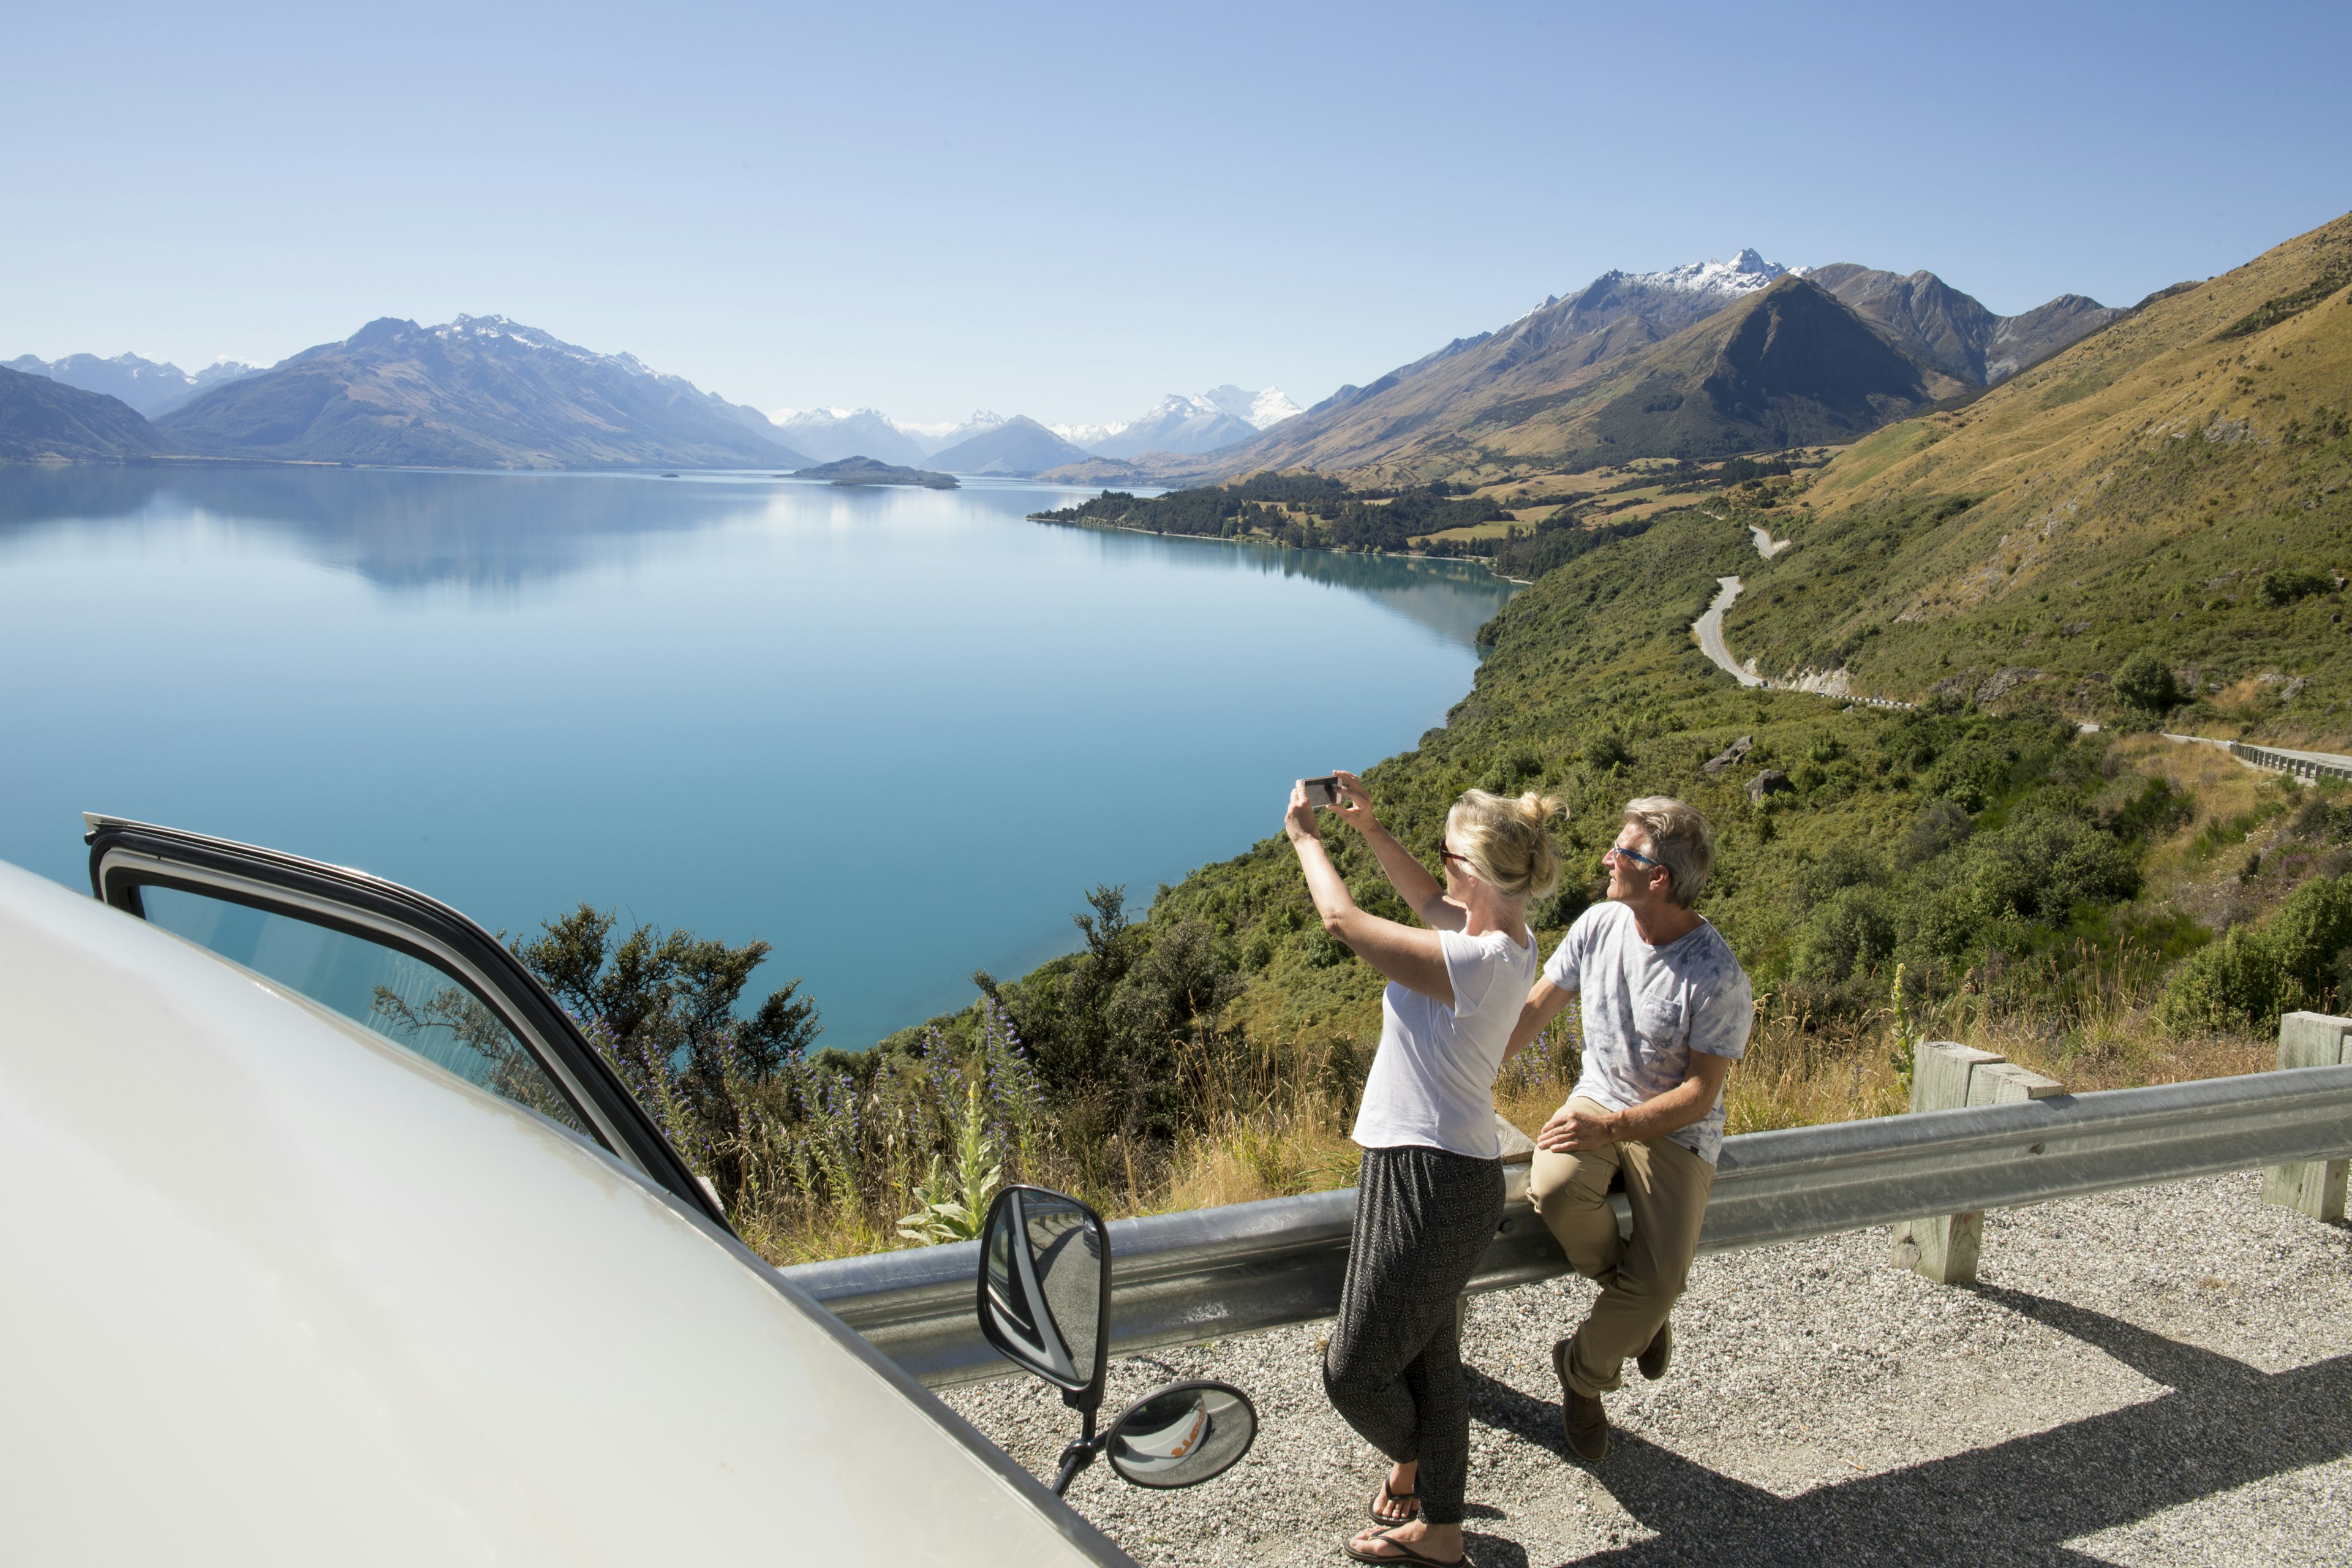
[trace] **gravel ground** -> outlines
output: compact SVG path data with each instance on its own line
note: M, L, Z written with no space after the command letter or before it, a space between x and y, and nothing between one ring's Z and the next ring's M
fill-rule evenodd
M1566 1460L1549 1347L1580 1319L1592 1287L1570 1279L1477 1299L1465 1348L1474 1371L1469 1555L1484 1568L1597 1560L1612 1563L1953 1563L2352 1564L2352 1232L2258 1204L2258 1177L2241 1175L1988 1215L1980 1285L1942 1289L1888 1263L1885 1230L1702 1258L1676 1314L1677 1358L1666 1379L1609 1396L1613 1447L1596 1470ZM1180 1376L1222 1376L1251 1393L1265 1425L1253 1453L1227 1476L1191 1491L1156 1493L1128 1487L1099 1464L1073 1485L1069 1500L1148 1564L1333 1563L1339 1536L1359 1527L1382 1463L1329 1409L1319 1386L1319 1324L1114 1363L1107 1414L1153 1384ZM1033 1470L1045 1476L1076 1422L1043 1384L1004 1383L950 1392L950 1402Z

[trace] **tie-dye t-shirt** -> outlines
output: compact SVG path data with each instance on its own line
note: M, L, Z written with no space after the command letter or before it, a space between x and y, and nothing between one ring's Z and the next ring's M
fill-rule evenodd
M1577 920L1544 969L1555 987L1580 995L1582 1024L1582 1071L1573 1093L1613 1110L1627 1110L1675 1088L1687 1078L1691 1051L1738 1059L1746 1049L1754 1012L1749 981L1720 932L1705 921L1675 942L1655 947L1642 940L1629 907L1608 900L1590 908ZM1714 1164L1722 1143L1725 1111L1720 1093L1706 1117L1667 1136Z

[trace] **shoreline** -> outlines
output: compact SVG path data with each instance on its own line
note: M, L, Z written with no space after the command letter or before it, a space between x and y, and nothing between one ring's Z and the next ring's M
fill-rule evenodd
M1516 579L1497 572L1481 557L1440 555L1419 552L1395 552L1381 550L1350 550L1334 546L1293 545L1255 534L1240 535L1173 534L1095 520L1051 518L1043 514L1028 514L1027 521L1106 531L1126 531L1148 537L1345 555L1355 554L1392 559L1460 563L1486 570L1492 578L1523 587L1532 586L1532 580Z

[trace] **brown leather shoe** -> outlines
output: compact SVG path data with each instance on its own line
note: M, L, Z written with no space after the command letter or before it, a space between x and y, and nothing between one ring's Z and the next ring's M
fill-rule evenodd
M1553 1349L1553 1363L1561 1386L1563 1433L1571 1455L1588 1464L1596 1464L1605 1458L1609 1445L1609 1426L1601 1399L1580 1394L1569 1382L1566 1362L1572 1340L1560 1340Z
M1670 1366L1674 1343L1670 1320L1660 1326L1653 1339L1636 1358L1639 1370L1644 1380L1656 1381L1664 1376Z

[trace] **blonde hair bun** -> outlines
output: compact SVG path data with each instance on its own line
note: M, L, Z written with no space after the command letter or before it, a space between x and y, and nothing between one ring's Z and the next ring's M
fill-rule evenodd
M1454 853L1465 858L1480 879L1507 899L1517 900L1547 895L1557 887L1560 874L1560 858L1548 829L1553 817L1566 818L1569 810L1561 797L1529 791L1513 799L1474 788L1464 793L1447 813L1446 837Z

